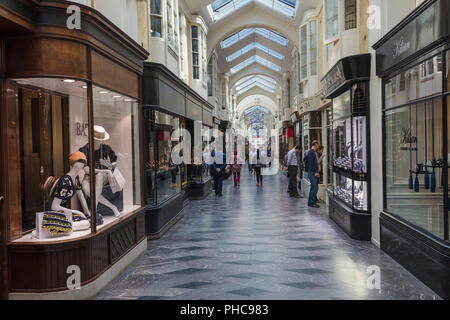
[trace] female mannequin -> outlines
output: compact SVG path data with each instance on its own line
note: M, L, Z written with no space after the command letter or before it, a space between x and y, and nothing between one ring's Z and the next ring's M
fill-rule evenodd
M94 145L96 162L98 168L95 169L96 179L96 207L98 207L98 203L100 203L112 210L115 217L119 217L120 215L118 208L102 195L103 188L105 184L113 179L113 171L117 164L117 157L111 147L102 143L109 141L110 137L109 135L103 127L96 125L94 127ZM85 167L86 178L82 181L82 189L87 196L90 196L90 167ZM79 150L87 155L89 153L87 145Z
M87 163L85 155L78 151L71 154L69 158L71 169L67 174L60 178L55 189L52 193L49 202L49 208L53 211L71 211L73 216L73 231L82 231L90 228L90 223L88 219L89 211L86 199L83 193L80 181L80 176L84 178L84 169ZM72 210L67 208L70 204L71 200L76 194L86 215L80 211L76 210Z

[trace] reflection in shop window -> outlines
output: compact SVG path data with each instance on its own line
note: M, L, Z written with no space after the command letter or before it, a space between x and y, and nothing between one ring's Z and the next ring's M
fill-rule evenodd
M151 0L150 4L151 26L151 36L154 37L158 38L162 38L162 19L161 4L161 0Z

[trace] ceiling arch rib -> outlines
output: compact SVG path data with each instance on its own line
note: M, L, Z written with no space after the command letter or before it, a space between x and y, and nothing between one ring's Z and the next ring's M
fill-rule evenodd
M256 55L251 56L251 57L235 66L231 67L230 70L231 74L234 74L238 72L251 65L256 63L268 68L276 72L281 72L281 66L270 61L256 54Z
M276 115L278 109L276 104L273 99L271 97L258 94L254 94L246 97L245 98L238 102L236 110L238 118L239 117L240 117L244 111L256 105L262 106L264 107L272 113L270 114Z
M271 49L264 45L256 41L254 41L242 48L227 56L226 59L227 62L230 63L251 51L257 52L259 51L267 55L280 61L284 61L285 60L285 56L277 51L278 50Z

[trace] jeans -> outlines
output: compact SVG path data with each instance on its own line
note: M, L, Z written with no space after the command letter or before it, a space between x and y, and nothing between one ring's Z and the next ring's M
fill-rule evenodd
M221 194L222 194L222 189L223 185L224 175L222 174L217 174L215 175L214 176L214 185L215 193L216 195Z
M297 170L298 170L297 166L288 166L289 181L289 185L288 189L291 196L297 196L299 195L297 187Z
M312 205L317 203L319 202L317 196L317 195L319 188L318 183L318 179L315 175L315 173L310 171L309 173L308 171L308 175L311 185L308 202L308 205Z

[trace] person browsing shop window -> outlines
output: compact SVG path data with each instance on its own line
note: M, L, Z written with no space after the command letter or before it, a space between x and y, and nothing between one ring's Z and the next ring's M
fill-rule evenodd
M305 163L306 165L306 171L308 172L308 176L311 185L310 190L308 202L308 207L319 208L317 194L319 189L318 184L320 176L319 169L319 163L318 159L317 154L320 144L317 140L312 142L312 147L306 155Z
M297 182L297 174L299 173L298 160L298 155L300 154L301 150L301 146L297 145L295 148L288 152L286 162L287 169L289 177L289 189L290 197L298 198L302 198L302 196L298 193Z

